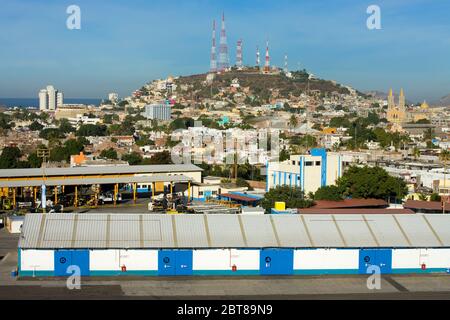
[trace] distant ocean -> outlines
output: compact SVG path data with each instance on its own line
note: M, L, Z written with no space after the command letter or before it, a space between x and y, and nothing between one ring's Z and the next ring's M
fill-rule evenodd
M0 98L0 106L13 107L32 107L39 108L39 98ZM98 105L101 103L102 99L75 98L64 98L64 104L82 104L91 105L89 104Z

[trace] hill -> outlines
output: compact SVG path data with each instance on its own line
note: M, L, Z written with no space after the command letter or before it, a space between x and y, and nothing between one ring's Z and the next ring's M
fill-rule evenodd
M214 80L206 86L205 81L208 74L203 74L179 77L176 81L178 85L189 85L194 92L197 98L210 98L212 93L214 94L223 88L229 87L234 79L238 79L240 87L248 87L251 95L257 96L262 101L268 101L274 90L278 91L278 98L290 98L290 96L299 96L303 93L314 91L318 91L322 95L326 95L335 92L343 94L350 94L348 89L334 82L321 79L309 79L309 74L304 71L297 71L292 73L292 79L282 73L276 74L263 74L251 69L242 71L234 70L220 74L216 74Z

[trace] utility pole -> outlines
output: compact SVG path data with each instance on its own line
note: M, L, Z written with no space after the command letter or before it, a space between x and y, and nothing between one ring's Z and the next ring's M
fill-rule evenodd
M43 183L41 187L41 204L43 211L44 215L46 212L46 186L45 182L46 180L45 173L46 161L48 157L49 159L50 153L49 149L45 148L43 148L37 150L37 156L42 159L42 163L41 168L42 166L42 172L43 176L42 177Z

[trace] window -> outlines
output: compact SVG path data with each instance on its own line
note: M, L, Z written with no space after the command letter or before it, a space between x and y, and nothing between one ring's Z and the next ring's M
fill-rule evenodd
M321 164L321 161L316 161L315 165L318 166L322 165Z
M217 191L212 191L212 195L216 195L217 193Z
M305 166L313 166L313 162L311 161L306 161L305 164Z
M296 164L294 159L292 162L292 165L295 165Z
M203 196L204 192L203 191L199 191L199 196Z

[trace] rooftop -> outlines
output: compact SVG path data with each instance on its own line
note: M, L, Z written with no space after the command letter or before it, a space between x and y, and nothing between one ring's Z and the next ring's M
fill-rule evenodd
M426 210L433 211L442 212L443 208L443 206L442 202L438 201L428 201L412 200L408 200L403 204L404 208L415 210ZM445 210L446 212L450 212L450 203L447 203L446 206Z
M113 166L91 167L52 168L45 168L45 176L62 176L77 175L82 176L91 175L114 174L127 174L160 173L183 172L195 172L204 171L201 168L192 164L169 164L165 165L151 165L129 166ZM36 177L43 176L43 169L40 168L30 169L4 169L0 170L0 178L31 177Z
M318 209L327 209L348 208L358 208L381 207L388 207L388 203L385 201L380 199L347 199L340 201L318 200L315 201L315 205L311 208Z
M192 214L178 215L156 214L26 214L18 247L25 249L53 249L72 248L95 249L116 248L120 249L145 248L275 248L279 247L296 248L353 248L394 247L417 248L450 247L450 216L434 214L365 214L338 215L326 214L245 215L231 214Z

